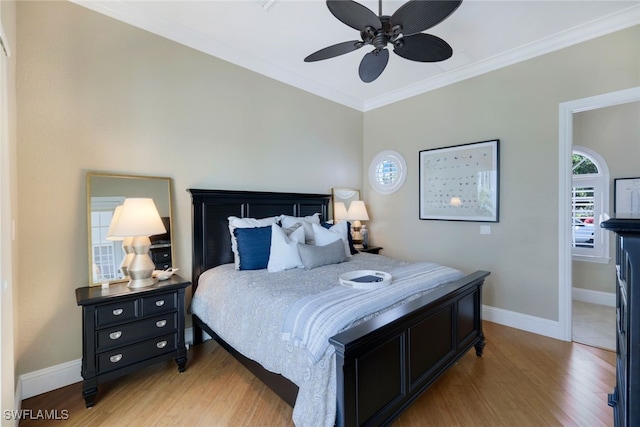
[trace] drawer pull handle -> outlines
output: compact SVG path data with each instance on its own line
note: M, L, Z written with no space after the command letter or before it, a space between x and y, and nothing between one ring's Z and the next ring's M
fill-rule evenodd
M161 341L156 344L157 348L161 349L165 347L166 347L167 343L166 339L165 341Z
M110 361L113 363L115 363L119 362L122 358L122 354L117 354L110 357Z
M164 255L163 253L163 257L168 258L169 254L165 253Z
M120 331L116 331L109 334L110 339L114 340L118 339L122 336L122 332Z
M165 303L165 301L163 300L159 300L155 302L155 305L158 307L162 307Z
M112 311L113 315L118 316L122 314L123 313L123 309L121 308L117 308L119 309L115 309Z
M164 327L167 323L167 321L165 320L159 320L161 321L157 321L156 324L157 327L160 328Z

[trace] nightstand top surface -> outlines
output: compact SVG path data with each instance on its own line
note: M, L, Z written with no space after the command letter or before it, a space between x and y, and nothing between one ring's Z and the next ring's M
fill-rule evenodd
M156 284L148 287L133 289L127 288L127 282L111 283L108 289L104 289L100 286L90 286L77 288L75 291L76 295L76 301L78 305L96 304L102 302L107 302L111 299L118 297L131 296L135 296L143 293L155 291L168 291L187 287L191 285L191 282L184 279L181 276L174 274L169 279L161 281L156 279Z

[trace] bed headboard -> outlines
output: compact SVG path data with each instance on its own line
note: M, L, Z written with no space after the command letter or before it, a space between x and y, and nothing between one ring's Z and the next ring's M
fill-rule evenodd
M192 290L196 289L199 277L202 272L219 265L233 262L228 224L228 216L260 218L284 214L294 216L306 216L320 213L322 220L328 220L328 206L332 195L316 194L240 191L188 189L192 197L192 223L193 243L192 266Z

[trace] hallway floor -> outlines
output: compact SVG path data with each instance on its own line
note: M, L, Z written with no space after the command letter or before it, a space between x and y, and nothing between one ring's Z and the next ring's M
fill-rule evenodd
M589 303L574 300L572 317L573 321L573 341L583 344L614 351L616 350L615 338L616 334L616 308L608 306Z

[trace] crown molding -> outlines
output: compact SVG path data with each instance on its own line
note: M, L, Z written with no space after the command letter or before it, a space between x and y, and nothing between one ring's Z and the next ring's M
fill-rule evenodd
M582 42L640 24L640 5L635 5L624 10L542 39L484 60L476 62L417 83L409 85L379 97L361 100L325 85L314 82L294 71L275 63L260 59L218 40L214 44L207 36L154 15L143 13L131 2L120 0L97 1L91 0L69 0L73 3L86 8L208 54L297 88L362 112L368 111L443 87Z
M476 62L433 78L408 86L383 96L367 100L365 102L363 111L368 111L471 78L530 59L608 34L640 24L640 5L636 5L622 11L542 39L484 60Z

